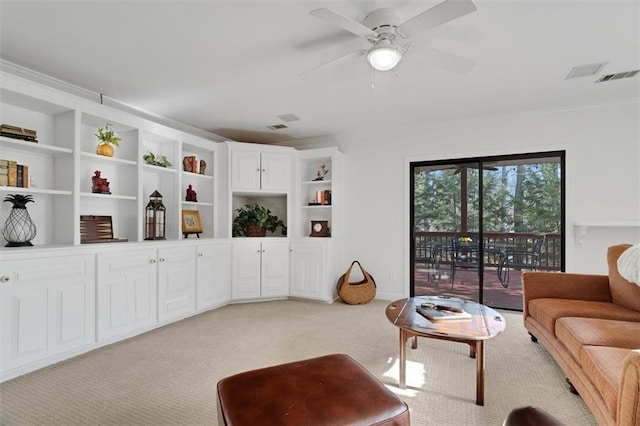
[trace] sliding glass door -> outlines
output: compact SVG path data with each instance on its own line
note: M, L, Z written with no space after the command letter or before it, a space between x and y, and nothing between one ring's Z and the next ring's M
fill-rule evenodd
M521 273L526 270L563 270L564 167L564 152L520 155L412 163L410 189L412 234L410 240L411 295L450 295L481 302L492 307L522 310Z

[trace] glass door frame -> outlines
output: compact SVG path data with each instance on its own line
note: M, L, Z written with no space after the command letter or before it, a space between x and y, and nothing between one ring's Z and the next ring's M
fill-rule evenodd
M482 172L485 164L514 160L533 160L540 158L558 157L560 166L560 242L561 250L560 257L561 271L565 271L566 259L566 150L561 150L552 151L484 156L436 160L413 160L408 162L409 194L409 248L409 297L415 297L415 240L415 169L419 167L430 167L460 165L472 165ZM484 173L478 173L478 241L484 241L484 225L483 221L484 203L483 183ZM481 260L478 269L478 301L483 304L483 288L484 266ZM480 243L478 257L484 259L484 246ZM461 222L467 218L463 219L461 211Z

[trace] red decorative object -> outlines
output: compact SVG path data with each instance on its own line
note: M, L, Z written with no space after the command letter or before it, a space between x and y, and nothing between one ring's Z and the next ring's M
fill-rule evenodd
M109 186L109 183L107 179L101 177L101 171L97 170L92 178L92 192L94 193L111 194Z
M188 187L186 191L186 201L197 202L197 193L192 189L192 185L188 185Z

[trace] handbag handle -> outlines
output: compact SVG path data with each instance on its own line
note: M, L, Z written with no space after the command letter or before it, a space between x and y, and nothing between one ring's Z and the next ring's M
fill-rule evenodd
M358 260L354 260L349 267L343 276L343 278L339 284L340 285L345 284L343 283L354 285L363 284L370 280L373 283L374 287L377 287L375 281L371 275L364 269ZM364 278L362 282L358 283L352 283L354 284L349 283L349 279L352 269L355 264L357 264L361 271Z

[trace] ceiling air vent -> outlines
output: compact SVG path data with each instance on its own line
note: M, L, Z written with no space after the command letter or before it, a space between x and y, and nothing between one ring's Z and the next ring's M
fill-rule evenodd
M597 83L628 78L632 77L636 75L640 72L640 70L632 70L634 71L630 71L612 74L605 75L595 81Z
M294 114L292 113L285 113L287 114L278 115L277 117L281 119L282 121L287 122L297 121L301 119Z
M274 125L268 126L269 129L274 130L279 130L284 129L289 127L283 124L276 124Z
M569 73L565 78L566 80L575 78L591 76L595 75L601 71L607 64L609 62L603 62L601 63L591 64L578 66L574 66Z

